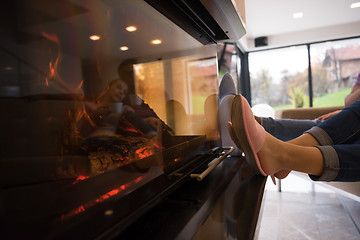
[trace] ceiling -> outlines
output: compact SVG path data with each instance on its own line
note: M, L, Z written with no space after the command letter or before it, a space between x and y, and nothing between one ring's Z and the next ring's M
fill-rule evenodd
M47 48L49 40L44 37L44 33L56 34L60 39L63 52L72 55L80 55L84 58L93 58L95 54L111 59L139 58L149 56L153 59L164 59L164 53L179 52L185 49L195 49L201 44L171 22L142 0L86 0L64 0L60 6L52 3L58 1L32 0L26 2L28 7L27 14L19 14L19 24L12 27L8 23L14 22L16 4L9 0L1 15L5 20L0 22L5 24L5 30L22 46L27 45L34 48ZM268 48L357 36L360 36L360 8L351 9L349 5L357 0L236 0L239 6L245 5L245 17L247 33L239 42L244 51L251 51L265 48L254 47L254 38L265 36L268 38ZM125 32L125 26L135 23L140 29L134 33ZM102 40L95 43L89 40L89 35L93 33L102 35ZM159 46L150 46L149 41L154 38L160 38L164 42ZM303 18L293 20L292 13L303 11ZM128 46L129 50L125 52L119 51L119 47L124 45Z
M360 0L288 0L245 0L246 25L247 33L240 41L243 48L248 51L259 49L254 47L254 38L266 36L268 39L268 47L274 47L328 40L331 39L345 38L355 36L360 36L360 8L350 8L351 3L359 2ZM293 19L293 13L303 12L303 17L298 19Z

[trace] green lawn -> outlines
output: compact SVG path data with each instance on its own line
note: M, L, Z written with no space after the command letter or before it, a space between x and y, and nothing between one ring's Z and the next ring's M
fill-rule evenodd
M319 107L336 106L340 106L344 105L344 100L346 96L350 93L351 89L352 88L348 88L335 93L328 94L323 96L319 97L313 99L313 107ZM274 110L287 109L294 108L292 104L288 104L286 105L278 106L274 107ZM308 107L309 105L308 99L306 99L305 102L305 107Z
M314 98L313 102L313 106L316 107L339 106L344 105L344 100L346 96L350 93L351 89L352 88L348 88L335 93L328 94L317 98ZM193 100L193 112L196 114L204 114L204 103L206 99L206 96L202 96L194 95L192 96ZM284 105L273 107L276 112L276 110L285 109L289 109L294 108L292 104L286 104L288 105ZM309 107L309 103L308 98L306 99L305 100L305 107Z
M313 104L314 107L336 106L344 105L344 100L346 96L350 93L351 89L352 88L348 88L335 93L325 95L321 97L317 98L314 99Z

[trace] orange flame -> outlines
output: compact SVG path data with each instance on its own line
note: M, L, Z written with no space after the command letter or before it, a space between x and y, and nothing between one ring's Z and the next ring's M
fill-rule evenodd
M119 187L111 190L97 198L79 206L72 210L60 216L61 217L57 220L63 221L78 215L96 205L106 200L119 194L127 189L131 186L143 180L143 176L141 176L131 181L122 185Z
M57 48L57 55L55 60L49 61L49 72L45 78L45 85L49 87L50 85L50 80L54 83L57 88L63 92L72 93L80 93L82 87L85 80L82 80L78 86L74 90L67 82L63 80L59 74L58 70L62 57L60 46L60 42L58 36L55 34L49 34L42 31L42 35L51 42L55 44ZM74 116L77 123L84 117L94 128L96 125L87 112L85 106L84 102L82 102L82 106ZM74 95L74 100L83 100L81 96ZM79 133L75 130L74 135ZM69 117L71 118L71 113L69 113Z
M80 176L72 183L74 184L79 183L77 182L82 181L89 178L89 176Z
M148 147L142 147L144 148L140 148L135 151L136 155L137 153L140 159L150 156L151 154L152 156L152 149Z
M128 127L129 128L124 128L125 131L137 133L141 133L141 134L143 133L138 130L134 128Z

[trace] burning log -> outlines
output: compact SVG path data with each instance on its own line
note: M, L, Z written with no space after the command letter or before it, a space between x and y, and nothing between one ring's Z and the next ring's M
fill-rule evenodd
M86 151L90 160L91 175L96 175L115 168L124 166L129 164L134 163L142 159L150 156L160 151L159 150L153 140L150 140L142 136L127 136L116 134L115 136L107 137L99 137L87 139L82 145L82 149Z

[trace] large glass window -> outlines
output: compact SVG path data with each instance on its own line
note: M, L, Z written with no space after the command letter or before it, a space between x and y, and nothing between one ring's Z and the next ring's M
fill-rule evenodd
M312 44L310 49L311 55L312 80L313 88L313 106L316 107L335 106L344 104L344 99L348 93L349 94L358 74L360 71L360 38L352 39L339 41L335 41L316 44Z
M308 75L308 53L306 45L293 47L254 52L249 53L249 65L251 88L251 93L252 105L261 104L267 104L271 106L276 110L290 108L308 107L311 106L316 107L339 106L344 105L344 99L350 92L360 71L360 38L355 38L309 44L311 63L311 79ZM312 88L312 98L309 98L309 82Z
M302 46L298 47L291 47L266 51L249 53L249 66L251 86L251 93L252 105L261 104L267 104L271 106L276 110L286 108L293 108L309 106L308 93L308 65L307 50L306 46Z

